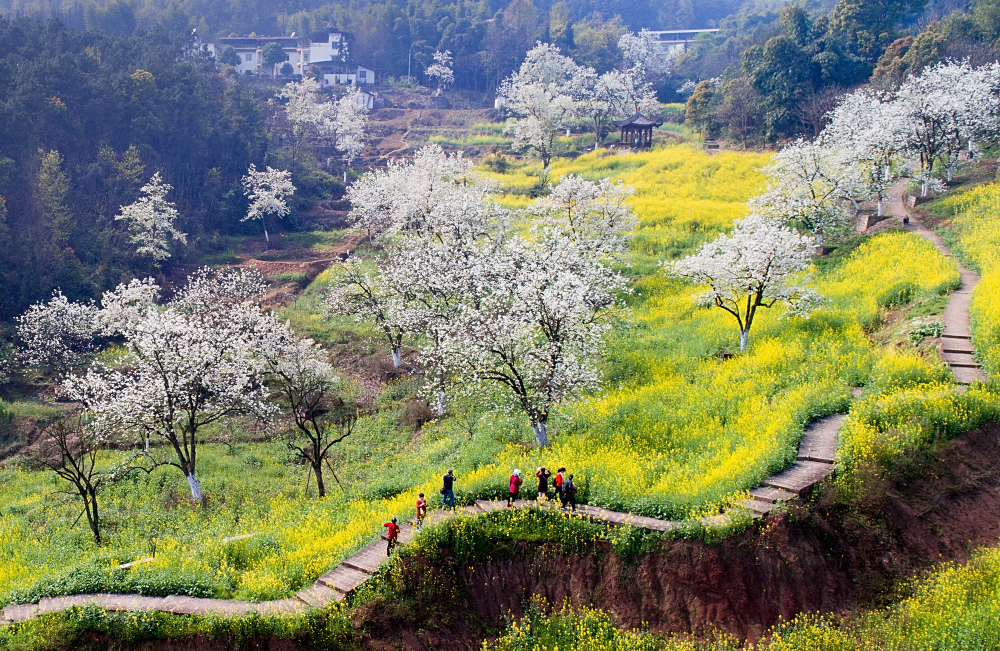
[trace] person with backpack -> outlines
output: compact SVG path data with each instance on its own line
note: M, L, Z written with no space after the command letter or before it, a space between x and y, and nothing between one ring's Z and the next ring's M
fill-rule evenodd
M552 475L551 471L544 467L541 467L536 470L536 476L538 479L538 500L541 502L547 499L548 485L548 480Z
M518 498L520 486L522 485L523 481L520 476L521 472L519 469L514 469L509 482L509 493L507 507L512 509L514 501Z
M576 498L577 488L573 481L573 475L570 474L563 486L563 492L565 496L563 504L564 509L567 503L571 505L573 513L576 511Z
M424 497L424 493L420 493L416 502L416 515L417 529L418 531L422 530L422 524L427 512L427 502Z
M455 500L453 488L455 477L453 469L449 468L447 472L443 477L443 486L441 490L442 500L442 507L454 510Z
M383 523L383 526L387 528L387 556L391 556L392 551L397 544L400 528L397 523L397 518L393 517L390 522Z
M566 504L563 490L564 480L564 473L566 469L563 467L558 468L558 469L553 482L557 496L561 503L563 509Z

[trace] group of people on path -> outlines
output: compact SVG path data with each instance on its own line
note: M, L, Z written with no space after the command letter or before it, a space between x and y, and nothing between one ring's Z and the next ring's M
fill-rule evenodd
M550 501L554 498L549 493L549 480L552 479L555 495L560 500L562 509L569 507L575 512L577 488L573 480L573 474L567 474L564 467L558 468L554 477L546 467L538 467L535 474L538 481L538 502ZM454 509L455 504L454 485L456 478L453 468L449 468L444 476L441 491L443 508ZM518 497L523 482L520 469L514 469L509 481L509 492L507 506L511 509ZM382 525L387 528L387 555L391 555L392 551L397 546L400 528L395 517ZM422 525L427 513L427 502L424 493L420 493L416 502L416 524L418 530L422 529Z
M573 480L573 474L566 474L566 469L562 467L558 468L554 478L550 470L545 467L538 467L535 474L538 482L537 489L537 499L540 503L554 499L549 494L549 479L552 478L555 495L560 501L562 510L570 506L575 513L577 488ZM512 508L519 495L520 488L523 483L520 469L514 469L510 479L507 507Z

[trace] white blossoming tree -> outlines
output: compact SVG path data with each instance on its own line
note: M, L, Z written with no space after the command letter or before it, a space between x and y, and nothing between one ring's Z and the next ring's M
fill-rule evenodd
M505 131L513 136L513 148L524 150L533 150L543 162L543 167L547 168L555 151L557 134L575 121L577 110L576 99L580 86L580 68L568 57L561 54L558 47L548 44L538 43L527 55L520 68L502 83L498 93L504 98L506 108L513 115L505 127Z
M640 79L647 80L658 77L669 72L671 60L664 56L656 34L646 29L642 29L639 33L628 32L620 37L617 45L623 56L623 61L627 70L634 71Z
M368 117L368 110L364 94L358 87L350 87L344 95L336 101L335 139L335 148L343 153L348 165L363 152L365 140L365 133Z
M18 347L17 354L19 362L27 366L47 366L59 374L65 374L88 354L94 351L94 340L101 330L101 320L98 308L92 303L82 303L70 302L60 290L55 290L49 302L33 304L23 315L16 318Z
M434 63L428 66L424 74L430 79L435 80L439 89L446 88L454 82L454 73L452 67L452 59L450 51L446 50L442 52L438 51L433 54Z
M271 342L284 332L284 326L273 317L264 314L254 300L240 300L242 290L227 294L226 288L254 286L259 275L252 271L236 270L225 274L233 278L216 280L203 273L191 278L188 288L173 301L154 309L144 309L145 299L153 293L141 286L120 288L107 303L126 318L114 326L123 340L125 364L93 367L85 374L66 377L60 388L63 395L82 404L96 424L108 431L137 434L146 440L158 438L168 443L176 457L170 464L180 469L187 479L193 501L201 501L201 489L197 474L197 458L200 430L207 425L238 414L266 415L272 410L263 381L268 369L263 351L275 348Z
M715 240L705 244L699 252L682 260L664 263L666 274L710 286L706 292L693 296L697 304L724 309L736 319L739 329L740 350L745 352L758 308L769 308L780 302L786 304L786 315L806 317L820 305L822 298L807 285L807 277L802 275L811 263L811 243L809 238L766 217L751 215L737 223L731 234L722 234Z
M114 219L127 221L132 243L137 245L137 254L150 256L156 266L170 257L169 243L172 238L182 244L186 243L186 234L178 230L174 224L178 216L175 204L166 200L166 194L172 189L171 185L163 183L158 171L151 178L149 182L140 189L141 196L136 202L121 208L121 213Z
M782 149L763 170L769 179L765 192L749 200L750 209L779 221L789 221L813 234L817 244L821 244L824 235L844 225L849 219L849 211L840 203L857 192L854 186L855 176L852 168L854 162L849 152L800 139Z
M845 153L848 160L840 167L848 174L854 175L852 179L847 179L843 184L855 190L862 199L875 199L877 206L877 215L884 215L884 202L888 190L906 168L900 156L901 140L894 117L892 104L870 89L861 89L846 96L830 115L830 121L820 136L820 142L828 148Z
M290 209L287 204L287 200L295 191L295 187L292 183L290 172L268 167L264 170L258 171L252 163L247 174L243 177L242 182L249 204L247 214L241 221L261 220L266 240L269 244L269 238L266 227L266 215L273 215L280 218L290 213Z
M404 312L410 297L407 291L398 291L391 281L391 273L387 273L376 267L367 267L357 259L351 258L339 269L332 270L330 286L324 299L326 309L332 314L353 316L356 320L370 322L383 333L386 342L389 346L394 368L402 366L402 342L407 330L399 318Z
M294 431L288 445L298 458L309 464L316 479L319 498L326 495L323 466L327 464L330 448L344 440L352 433L357 414L356 410L344 409L343 402L336 392L340 382L331 365L325 360L323 351L313 340L296 338L287 328L285 332L276 331L267 349L268 369L272 387L291 413Z

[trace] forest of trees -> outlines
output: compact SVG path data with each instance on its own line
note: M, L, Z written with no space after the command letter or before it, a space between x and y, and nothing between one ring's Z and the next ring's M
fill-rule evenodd
M180 229L189 234L187 251L209 251L215 234L239 231L245 205L240 180L250 164L262 162L269 146L261 104L254 96L252 87L205 74L200 63L177 61L177 45L161 32L131 37L65 28L59 21L0 20L0 317L8 319L59 287L72 299L90 298L132 276L153 272L150 260L136 255L125 226L114 219L121 207L138 199L141 189L156 172L174 187L167 198L178 205Z

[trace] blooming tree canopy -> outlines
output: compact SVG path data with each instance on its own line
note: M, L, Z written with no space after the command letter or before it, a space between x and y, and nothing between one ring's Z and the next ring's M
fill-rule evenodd
M639 33L628 32L620 37L617 45L623 56L623 61L627 70L631 71L640 79L644 81L654 78L669 72L670 66L670 60L664 55L656 34L646 29L642 29Z
M348 88L344 95L336 101L336 116L334 128L336 138L335 148L343 153L348 164L360 155L364 149L365 133L368 117L368 109L364 93L357 87L352 86Z
M720 308L733 315L739 327L741 352L746 350L750 330L759 307L769 308L780 301L787 306L786 316L807 316L820 305L822 298L806 285L807 279L802 274L811 264L811 243L808 237L767 217L752 215L737 222L732 234L722 234L715 240L705 244L699 252L682 260L663 263L667 274L710 286L707 291L694 296L696 303Z
M824 234L843 225L849 217L848 212L839 202L854 193L853 161L849 152L800 139L781 150L763 170L769 179L765 192L749 200L750 209L779 221L788 221L813 233L819 244Z
M241 293L226 293L226 288L260 285L256 270L231 270L217 281L204 270L190 279L188 287L171 302L147 309L146 299L153 294L149 282L120 286L108 300L108 327L114 327L123 340L122 364L95 365L84 374L67 376L60 387L63 395L82 404L97 424L106 430L137 435L148 440L159 437L169 443L176 457L170 464L180 469L188 480L193 501L201 501L201 491L196 472L199 430L206 425L239 414L265 415L272 410L263 381L269 366L262 352L275 349L274 341L286 335L284 325L261 310L254 300L240 300ZM112 326L113 315L124 317ZM213 298L212 287L220 290Z
M258 171L252 163L247 174L243 178L244 193L247 197L249 202L247 214L241 221L254 220L258 219L262 221L266 241L270 243L266 227L266 216L270 214L281 217L291 213L286 201L295 191L295 187L292 183L290 172L267 167L266 170Z
M166 200L166 194L172 189L171 185L163 183L158 171L151 178L149 182L140 189L141 198L128 206L121 207L121 213L114 219L127 221L131 241L138 246L137 254L150 256L156 265L170 257L169 244L171 238L186 244L186 234L178 230L174 224L178 216L175 204Z
M94 351L94 340L101 330L101 320L98 308L92 303L71 303L59 290L55 290L51 299L46 303L35 303L22 315L16 318L18 347L17 354L19 361L26 366L44 365L50 367L60 374L66 373L86 355Z
M304 80L300 82L291 82L287 84L278 92L277 96L286 100L285 109L287 118L292 124L294 130L301 135L312 133L320 137L327 137L333 135L335 128L337 111L335 106L332 102L320 100L314 82Z
M450 51L446 50L444 52L438 51L433 54L434 63L428 66L425 73L428 78L437 80L438 88L446 87L454 82L454 73L452 67L452 59Z
M517 149L529 149L535 151L547 168L554 152L558 133L573 123L577 111L576 100L580 86L580 68L568 57L561 54L558 47L548 44L538 43L527 55L519 70L515 72L500 85L499 94L504 98L506 107L514 117L508 121L504 131L513 135L513 146Z

